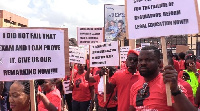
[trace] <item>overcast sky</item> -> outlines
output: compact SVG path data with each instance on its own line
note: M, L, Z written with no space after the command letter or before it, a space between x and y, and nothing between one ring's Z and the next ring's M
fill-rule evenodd
M69 30L69 38L76 38L76 33L77 27L88 27L93 26L98 27L103 27L104 25L104 4L108 4L123 5L125 4L124 0L0 0L0 9L8 11L29 19L29 27L67 27ZM200 6L199 4L199 8L200 10Z

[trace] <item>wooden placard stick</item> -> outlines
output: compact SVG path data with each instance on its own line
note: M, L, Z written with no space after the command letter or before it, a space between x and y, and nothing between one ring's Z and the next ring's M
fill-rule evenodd
M72 80L71 78L72 83L74 83L73 79L74 81L74 63L72 63Z
M120 70L121 68L121 59L120 50L121 52L120 47L120 42L122 41L118 41L119 45L118 47L119 55L119 60ZM121 45L121 47L122 47L122 46Z
M106 102L106 75L103 75L104 88L104 102Z
M163 66L164 68L167 64L168 65L167 53L166 42L165 37L161 37L162 50L163 56ZM168 106L172 106L171 94L170 85L171 84L167 83L165 85L166 89L167 103Z
M30 80L29 83L30 81L30 93L31 107L31 111L36 111L36 106L35 95L35 91L34 80Z
M197 17L198 25L199 33L200 31L200 18L199 13L198 4L197 0L194 0L195 4L195 8Z

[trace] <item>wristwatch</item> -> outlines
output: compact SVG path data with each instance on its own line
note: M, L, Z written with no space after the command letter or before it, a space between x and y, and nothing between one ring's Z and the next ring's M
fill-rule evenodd
M178 96L176 95L181 94L181 91L179 90L175 92L170 93L173 95L171 96Z
M171 92L172 96L176 96L182 93L182 91L180 87L178 85L178 90L175 92Z

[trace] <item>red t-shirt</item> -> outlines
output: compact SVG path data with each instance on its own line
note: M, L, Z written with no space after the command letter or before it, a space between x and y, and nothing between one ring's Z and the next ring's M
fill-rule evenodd
M61 99L60 92L56 87L54 90L46 94L46 96L51 103L56 107L57 107L58 111L61 111ZM38 111L48 111L45 107L42 101L41 100L38 104Z
M110 108L118 106L117 105L117 101L113 100L113 98L116 94L116 87L113 93L111 99L110 96L112 95L110 94L106 94L106 102L104 102L104 95L103 94L99 94L98 91L98 85L100 80L100 76L99 75L95 75L94 78L97 82L96 82L95 86L97 86L95 88L97 89L97 93L95 92L97 95L98 93L98 103L100 107L105 107L105 106L107 103L109 98L110 98L109 102L107 106L107 108ZM110 81L110 78L109 79Z
M77 70L78 70L78 64L74 64L74 69Z
M118 105L118 111L127 111L129 110L130 100L130 89L132 85L133 84L137 81L139 80L140 76L139 72L138 72L133 75L126 69L122 70L120 70L115 73L111 78L111 81L110 82L115 85L116 85L117 89Z
M200 69L200 63L198 62L196 62L196 68L199 69Z
M94 67L92 71L92 75L96 75L96 72L101 69L97 67Z
M148 83L149 88L147 88L148 90L146 94L145 100L144 98L143 101L140 97L139 93L145 82L144 78L142 78L134 84L132 86L130 92L130 105L132 105L135 109L136 107L136 111L173 111L173 107L169 106L167 106L167 101L165 85L163 81L163 77L162 74L159 74L155 79L149 82ZM186 90L182 87L181 87L183 91L185 91ZM173 101L173 96L172 98L172 103Z
M173 59L174 65L174 67L179 74L180 68L180 66L178 61L174 60Z
M80 75L81 74L76 73L74 76L74 85L72 93L72 96L73 100L81 102L86 101L92 100L91 99L91 93L89 87L92 85L87 81L85 80L85 76L86 70L84 73Z
M188 98L193 105L194 105L194 98L192 89L191 85L187 82L179 78L178 77L178 82L185 88L187 92Z
M185 61L186 60L180 60L179 63L180 68L179 66L180 70L180 71L185 70L185 63L184 65Z

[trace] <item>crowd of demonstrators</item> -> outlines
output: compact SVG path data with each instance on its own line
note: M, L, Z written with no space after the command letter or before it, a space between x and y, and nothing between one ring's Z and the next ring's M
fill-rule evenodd
M104 92L101 90L99 89L102 89L102 86L98 86L102 84L100 83L103 83L103 76L105 73L106 72L109 74L107 75L109 79L110 81L110 79L113 75L115 73L116 69L115 67L108 67L106 68L101 68L101 70L97 72L97 74L93 76L90 76L90 71L89 67L85 76L86 80L92 83L94 83L95 89L95 93L97 94L98 104L98 109L95 110L97 111L101 111L105 110L110 111L117 111L117 104L116 89L110 94L106 94L106 100L104 103Z
M62 97L64 102L68 107L68 111L93 111L95 103L95 107L96 111L142 111L150 110L161 111L197 111L197 109L200 105L200 80L199 76L200 70L199 60L191 50L186 53L173 54L171 50L167 51L168 65L163 68L162 54L158 48L151 46L146 46L141 49L140 53L134 50L129 50L128 52L126 61L121 62L121 67L104 67L99 67L89 68L89 56L87 59L85 65L81 64L74 64L74 68L70 67L70 73L64 78L39 80L35 81L36 95L36 105L38 111L59 111L63 110ZM0 84L1 104L1 109L7 107L14 111L30 111L31 106L30 101L30 85L29 81L16 81L12 82L3 82ZM172 96L172 106L167 106L165 83L169 82ZM106 75L108 79L106 83L106 101L104 101L103 82L103 75ZM69 86L68 93L64 93L62 84L63 80ZM5 102L2 106L2 100L9 97L9 102ZM3 92L9 92L9 96L3 95ZM9 86L5 84L10 83Z

